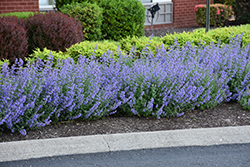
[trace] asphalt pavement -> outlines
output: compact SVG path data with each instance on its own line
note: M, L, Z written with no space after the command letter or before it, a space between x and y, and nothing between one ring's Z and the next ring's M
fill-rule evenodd
M209 167L207 166L250 167L250 126L238 126L234 127L207 128L197 129L189 129L162 131L148 132L100 135L85 136L36 140L32 140L0 143L0 167L11 166L69 166L96 166L100 167L107 166L182 166L202 166Z
M170 147L164 148L136 150L124 151L120 151L100 153L86 154L75 155L59 156L33 159L16 161L11 161L0 163L1 167L50 167L96 167L201 167L250 167L250 144L232 144L234 145L202 146L180 147Z

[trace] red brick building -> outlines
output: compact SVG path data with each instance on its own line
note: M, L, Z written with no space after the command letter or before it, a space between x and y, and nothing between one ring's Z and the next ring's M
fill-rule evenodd
M39 0L0 0L0 13L18 12L29 11L34 12L38 12L39 10Z
M206 0L141 0L143 4L146 8L153 4L154 3L158 2L160 6L161 9L157 14L154 21L154 29L161 28L185 27L188 27L197 26L194 9L195 5L202 4L206 4ZM30 11L34 12L43 11L53 10L53 0L0 0L0 13L19 12L26 11ZM146 24L146 29L150 29L150 20L148 16L146 19L145 26ZM146 10L146 16L150 15ZM211 0L211 4L212 4L214 0Z

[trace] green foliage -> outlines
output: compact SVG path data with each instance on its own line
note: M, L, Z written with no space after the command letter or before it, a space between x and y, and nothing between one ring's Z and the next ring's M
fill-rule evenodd
M82 55L88 58L95 54L97 58L101 57L104 53L110 50L112 52L114 52L114 57L116 57L120 53L118 50L119 42L105 41L84 41L80 43L78 43L76 44L65 50L67 50L65 53L65 54L73 58L75 62L77 61L80 55Z
M102 8L103 8L103 16L104 20L102 26L102 30L103 38L106 39L114 40L116 41L128 36L142 36L144 33L143 28L144 30L145 14L145 8L140 1L136 0L116 1L118 0L99 0L101 2L97 4Z
M233 9L235 13L236 17L236 21L237 19L241 24L245 24L250 23L250 1L248 0L232 0L234 1L233 4Z
M66 14L70 16L71 17L77 17L77 21L78 20L82 23L83 27L83 33L85 37L85 40L90 40L88 41L95 40L99 40L101 37L101 26L103 17L102 16L102 10L98 5L94 4L86 3L88 2L79 3L75 2L77 3L73 3L65 5L61 8L61 12Z
M243 95L238 102L245 110L250 111L250 91L248 88L244 93Z
M75 3L83 3L81 2L96 3L97 4L101 1L99 0L55 0L55 8L57 11L61 11L61 8L65 5Z
M233 6L234 0L214 0L214 4L223 4L231 6Z
M38 47L35 51L34 49L34 53L29 55L29 57L25 58L25 60L30 62L32 63L39 59L44 60L42 61L46 61L50 60L48 58L49 55L53 56L53 64L55 65L57 64L57 60L60 59L60 60L64 60L71 57L67 56L69 55L64 55L64 53L60 51L58 52L50 50L46 48L45 48L41 51Z
M73 3L74 2L78 2L78 0L55 0L55 9L58 11L60 11L62 6Z
M0 59L0 71L1 71L3 64L6 63L9 65L10 64L8 59L4 59L1 61Z
M232 7L227 5L219 4L214 4L210 6L210 26L214 27L223 26L225 23L233 13L232 11ZM196 20L199 26L203 26L203 28L206 24L206 5L196 5L195 8Z
M0 16L5 16L3 17L8 16L15 16L19 18L25 19L29 18L29 17L34 15L35 14L37 13L35 12L13 12L9 13L4 13L0 14Z
M219 28L212 30L211 30L206 33L204 28L195 30L194 32L189 32L170 34L165 36L161 38L161 41L166 45L172 45L176 39L178 43L182 46L188 41L190 42L193 41L193 45L199 46L197 45L201 42L205 42L205 45L210 45L211 41L218 45L219 38L221 44L229 44L231 37L235 37L237 34L241 35L244 31L244 34L242 38L242 45L245 46L250 42L250 25L248 24L249 25L245 25L230 27Z
M127 53L129 53L132 47L134 46L135 50L134 51L136 55L140 55L145 51L149 49L155 55L157 52L158 48L160 48L162 43L160 39L160 37L152 37L151 39L148 37L142 36L144 37L135 37L137 36L130 37L129 35L129 37L121 39L119 42L121 43L121 49L125 51Z

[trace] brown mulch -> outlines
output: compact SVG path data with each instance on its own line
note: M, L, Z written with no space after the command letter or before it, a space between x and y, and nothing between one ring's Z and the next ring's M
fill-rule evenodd
M178 117L174 117L157 119L153 117L140 117L136 116L132 117L118 117L110 116L103 119L98 120L94 121L73 121L63 122L46 126L39 129L33 130L28 131L26 136L23 136L18 132L13 133L9 132L0 132L0 142L17 141L23 140L40 139L56 138L60 137L79 136L89 135L104 134L126 133L135 132L157 131L164 130L186 129L197 128L221 127L230 126L237 126L250 125L250 112L243 109L238 103L234 102L220 104L214 108L203 110L196 110L185 112L184 116Z

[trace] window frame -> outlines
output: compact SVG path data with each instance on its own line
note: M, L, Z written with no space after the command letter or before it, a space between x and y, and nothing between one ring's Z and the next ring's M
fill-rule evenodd
M50 11L54 10L55 4L55 0L53 0L53 5L40 5L40 2L39 5L39 11L42 12L46 11Z

